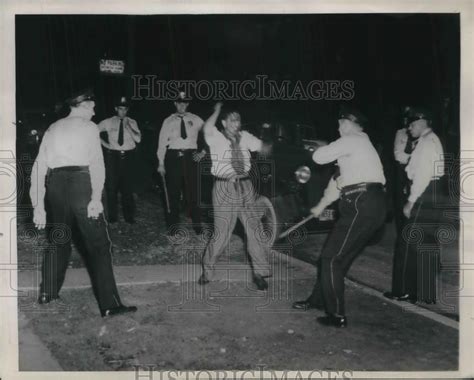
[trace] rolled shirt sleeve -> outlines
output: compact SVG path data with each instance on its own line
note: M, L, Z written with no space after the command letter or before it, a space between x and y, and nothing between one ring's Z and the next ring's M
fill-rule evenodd
M394 142L394 154L395 160L402 164L407 164L410 157L410 155L406 153L405 154L405 149L408 139L406 129L401 129L397 131Z
M49 140L49 134L47 130L43 137L42 141L40 145L39 152L36 158L32 169L31 176L30 198L34 208L44 209L44 201L46 190L45 181L48 169L47 162L47 152Z
M89 153L90 160L89 167L91 181L92 193L91 200L97 201L101 200L105 179L105 169L103 156L98 128L96 127L94 123L91 123L91 141Z
M314 152L313 156L313 160L318 164L326 164L334 161L350 152L350 145L349 141L344 137L342 137L328 145L319 148Z

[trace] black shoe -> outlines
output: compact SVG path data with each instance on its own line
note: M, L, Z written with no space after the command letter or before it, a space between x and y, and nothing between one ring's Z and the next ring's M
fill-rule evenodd
M210 282L204 274L202 274L198 280L199 281L197 281L199 285L204 285L209 283Z
M38 301L39 304L47 304L51 302L52 301L59 299L59 296L56 296L54 297L48 294L44 293L39 296Z
M137 307L133 306L129 306L121 305L120 306L104 310L101 310L101 316L104 317L118 315L127 313L131 312L135 312L137 311Z
M393 300L406 302L415 303L417 302L416 296L411 296L410 294L406 294L399 296L395 295L391 292L387 292L383 293L384 297Z
M254 275L253 280L257 287L257 289L263 291L268 289L268 284L266 280L260 275Z
M311 302L307 299L308 300L298 301L297 301L292 304L292 308L299 310L303 310L306 311L312 309L316 309L321 310L324 308L322 303L315 303Z
M347 318L344 316L337 316L333 314L329 314L329 315L323 317L319 317L317 318L317 322L325 326L331 326L340 328L345 327L347 327Z

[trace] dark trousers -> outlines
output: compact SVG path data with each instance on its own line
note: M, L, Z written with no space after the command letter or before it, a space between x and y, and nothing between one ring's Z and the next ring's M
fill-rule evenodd
M107 201L107 216L109 221L116 221L118 218L118 194L120 191L123 214L125 221L131 221L134 219L135 209L135 203L133 195L134 177L134 156L135 150L131 150L124 153L114 150L104 149L105 153L106 179L106 184L105 182Z
M436 301L436 279L439 263L439 242L436 233L441 216L441 210L436 207L435 188L438 181L431 181L428 187L414 205L409 219L405 218L403 226L397 237L393 264L392 285L392 293L397 296L408 294L420 301L431 302Z
M168 149L165 157L166 183L168 193L170 212L166 214L166 221L168 228L179 223L181 193L183 193L188 215L192 218L193 223L200 224L201 220L201 213L198 198L198 166L192 157L195 150L187 150L181 151Z
M395 180L393 185L394 209L394 217L397 230L397 234L402 229L404 224L405 218L403 214L403 208L407 201L408 195L407 193L409 189L408 188L409 182L405 171L406 165L396 163L395 170Z
M384 223L386 212L385 194L382 185L369 186L366 191L355 192L347 195L342 194L339 203L340 216L329 236L323 248L318 264L318 278L309 300L313 303L319 303L323 302L327 313L345 315L344 288L344 279L353 261L357 257L373 235Z
M46 197L48 204L48 209L51 225L48 232L51 248L46 251L44 255L42 269L42 282L40 286L40 292L56 298L63 284L71 253L71 233L73 224L76 224L86 247L85 262L91 278L94 292L101 310L112 308L121 304L117 289L113 271L111 256L111 245L102 213L97 220L87 217L87 207L91 199L91 188L90 175L87 167L67 167L51 170L48 176Z

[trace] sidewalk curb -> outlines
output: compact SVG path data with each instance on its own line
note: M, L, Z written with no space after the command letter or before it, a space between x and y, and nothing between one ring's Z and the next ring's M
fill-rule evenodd
M428 318L434 321L454 329L459 330L459 323L452 319L444 316L422 307L412 304L405 302L391 300L383 296L383 293L367 286L346 278L346 283L360 290L365 293L376 297L382 300L386 303L391 303L389 304L395 305L406 311Z
M139 266L133 267L119 266L114 268L116 275L118 286L153 285L159 284L188 282L191 281L196 281L201 269L201 265L189 265L185 267L182 265L151 265L149 266ZM459 322L427 309L419 306L391 300L384 297L380 291L361 283L346 278L346 283L361 290L365 293L376 297L386 302L430 319L446 326L459 330ZM294 267L298 269L298 277L301 279L316 278L316 268L311 264L289 255L273 250L273 252L280 263L285 263L290 267ZM67 276L63 289L89 289L91 286L88 274L85 268L69 270L70 275L74 273L72 280ZM238 282L245 281L244 270L251 270L247 264L231 266L235 275L226 279L232 282ZM140 268L142 273L139 280L135 279L129 268ZM37 286L23 286L19 285L20 290L33 291L37 290ZM142 279L150 276L154 279L148 280ZM81 282L75 285L70 282Z
M51 352L41 340L34 332L30 326L28 326L28 318L21 312L18 313L18 330L22 332L18 334L19 360L19 371L63 371L63 369Z
M202 271L201 265L193 264L181 265L183 264L174 264L172 265L121 266L114 267L115 278L118 286L146 285L187 282L197 281ZM297 273L293 272L294 278L302 279L313 278L317 272L314 266L274 250L274 260L278 265L285 264L290 267L297 268ZM231 282L238 282L245 281L247 273L252 269L247 263L227 265L223 263L216 271L216 279L223 278ZM86 268L77 268L75 269L69 269L66 273L66 278L62 289L86 289L91 288L91 282ZM20 290L25 291L37 291L39 284L41 275L39 270L20 272L18 281Z
M154 266L142 266L132 267L141 271L141 275L137 276L133 274L129 267L114 267L118 286L152 285L170 283L196 281L201 271L201 265L189 265L185 267L181 265L156 265ZM23 329L20 335L24 342L21 350L22 356L27 358L20 359L20 363L28 363L23 370L30 365L34 368L45 368L57 370L62 370L59 364L48 349L27 325L27 321L23 313L19 315L19 329ZM419 306L386 299L381 292L368 286L346 278L346 284L360 290L366 294L371 295L400 308L454 329L459 330L459 323L449 318ZM273 252L278 263L285 263L288 267L297 269L295 278L306 279L316 279L316 269L314 265L275 250ZM80 283L75 285L65 283L64 289L86 289L91 288L89 277L86 268L74 269L74 280ZM247 264L232 266L234 276L227 278L232 282L246 281L240 274L250 269ZM20 286L20 290L38 290L35 286ZM152 276L151 280L143 279ZM20 321L22 316L24 322Z

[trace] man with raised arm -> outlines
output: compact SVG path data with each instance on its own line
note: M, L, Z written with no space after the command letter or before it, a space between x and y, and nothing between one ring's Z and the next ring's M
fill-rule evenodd
M262 141L246 131L242 131L240 114L234 111L224 113L222 120L223 130L218 130L216 126L222 107L222 103L217 103L214 108L214 112L204 124L204 134L206 142L209 146L212 159L212 166L211 171L215 180L212 195L214 211L214 236L210 240L203 256L203 272L198 282L202 285L207 283L213 279L218 258L227 247L238 218L244 227L247 238L247 248L252 261L253 273L253 280L259 290L265 290L269 287L265 278L270 276L271 272L268 260L268 249L259 239L259 234L262 230L261 217L262 213L257 204L257 195L249 176L251 152L267 150Z

